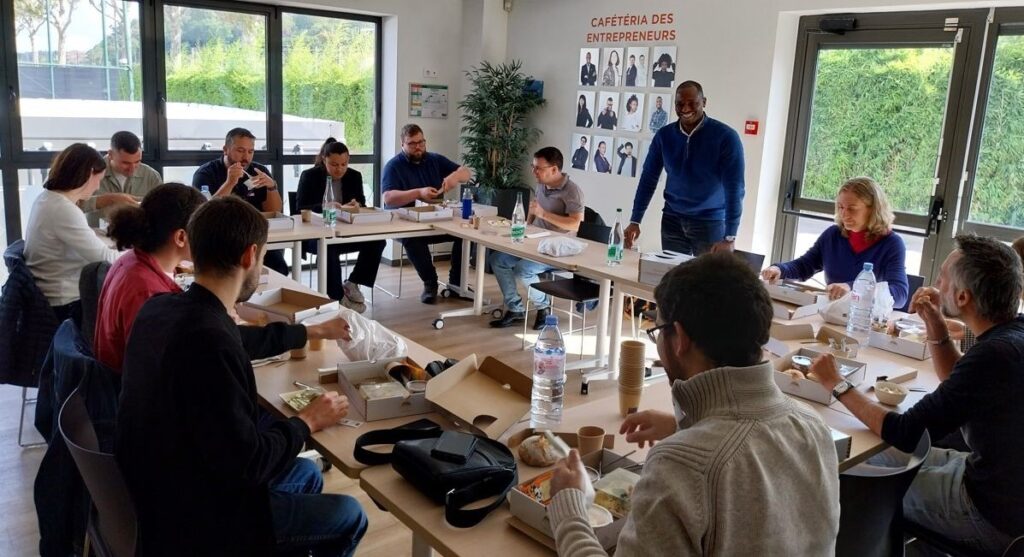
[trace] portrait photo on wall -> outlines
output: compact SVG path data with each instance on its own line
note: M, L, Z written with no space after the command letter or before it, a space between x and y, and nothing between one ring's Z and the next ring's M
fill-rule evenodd
M617 129L619 120L619 92L600 91L595 101L598 112L596 119L597 127L606 130L613 130Z
M570 147L567 152L571 154L571 168L583 171L587 170L590 158L590 153L591 149L588 135L583 134L573 133L571 139Z
M597 80L599 56L599 48L580 48L579 62L577 68L579 75L579 84L583 86L592 86L596 85Z
M638 176L643 160L641 157L640 143L638 139L632 138L618 137L616 143L616 155L613 160L613 168L616 175L634 178Z
M612 174L613 148L613 138L610 136L599 136L595 135L593 138L593 147L591 150L591 162L590 169L595 172L599 173Z
M625 53L626 62L623 77L623 83L625 87L638 87L643 88L648 87L648 48L644 47L628 47Z
M651 57L651 86L658 88L669 88L674 87L676 67L676 47L657 46L659 47L653 47Z
M591 91L581 91L577 91L576 118L575 126L582 128L592 128L594 124L595 118L594 107L595 93Z
M653 93L648 95L647 107L648 111L647 124L647 128L651 133L655 133L663 126L668 123L670 114L673 112L673 94L667 93Z
M602 54L602 65L599 70L599 84L603 87L616 87L622 85L622 73L624 69L623 54L623 48L604 48Z
M623 131L640 132L643 126L644 104L644 94L626 91L622 94L623 106L619 114L619 130Z

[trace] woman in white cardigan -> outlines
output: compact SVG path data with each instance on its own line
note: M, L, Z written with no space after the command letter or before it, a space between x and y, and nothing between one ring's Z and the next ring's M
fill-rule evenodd
M29 217L25 240L25 252L26 262L42 292L47 298L60 321L71 317L80 327L81 315L79 279L82 270L88 263L102 261L114 262L119 253L105 244L88 225L85 215L77 206L78 201L88 199L97 190L106 170L106 162L95 149L85 144L75 142L57 155L52 164L43 191L35 201Z

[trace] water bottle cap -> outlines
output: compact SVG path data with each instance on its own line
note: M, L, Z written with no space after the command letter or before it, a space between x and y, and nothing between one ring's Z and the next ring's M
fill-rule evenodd
M558 326L558 319L557 315L550 314L545 317L545 326Z
M873 271L873 263L867 262L865 262L863 266L863 270L868 271Z

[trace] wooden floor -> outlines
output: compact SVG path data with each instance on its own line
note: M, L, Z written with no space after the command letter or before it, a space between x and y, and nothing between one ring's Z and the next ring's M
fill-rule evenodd
M473 353L496 356L525 373L529 373L533 353L521 350L522 327L499 330L489 329L488 316L447 318L443 330L434 330L431 325L438 311L468 307L470 302L439 299L438 305L430 306L419 303L421 285L410 265L404 271L402 298L398 301L378 290L374 294L375 302L365 314L392 329L444 355L458 359ZM33 483L44 449L20 449L17 442L21 389L0 384L0 517L0 557L38 555L38 525L32 497ZM358 487L358 482L332 470L325 477L325 491L356 496L368 514L370 527L356 554L362 556L398 556L411 554L411 533L389 514L379 510ZM399 269L382 267L378 281L379 285L393 292L398 288ZM41 440L32 425L34 407L30 406L26 414L28 440ZM485 295L498 302L502 299L492 276L488 276ZM590 329L584 343L584 354L594 355L594 330ZM566 339L567 349L572 352L581 350L577 334ZM438 262L438 274L443 278L447 276L447 262ZM303 273L303 281L309 284L309 271ZM629 334L627 321L623 335ZM528 340L536 335L531 331Z

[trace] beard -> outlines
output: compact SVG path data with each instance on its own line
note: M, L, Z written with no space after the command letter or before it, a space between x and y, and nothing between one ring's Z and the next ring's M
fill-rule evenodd
M947 317L956 318L960 318L961 312L952 299L948 299L940 294L940 307L941 313Z
M418 153L414 154L406 154L407 158L410 162L417 163L421 162L423 160L425 153Z
M262 265L252 267L248 272L247 271L243 284L236 301L239 302L244 302L250 299L257 289L259 284L259 279L262 267Z

